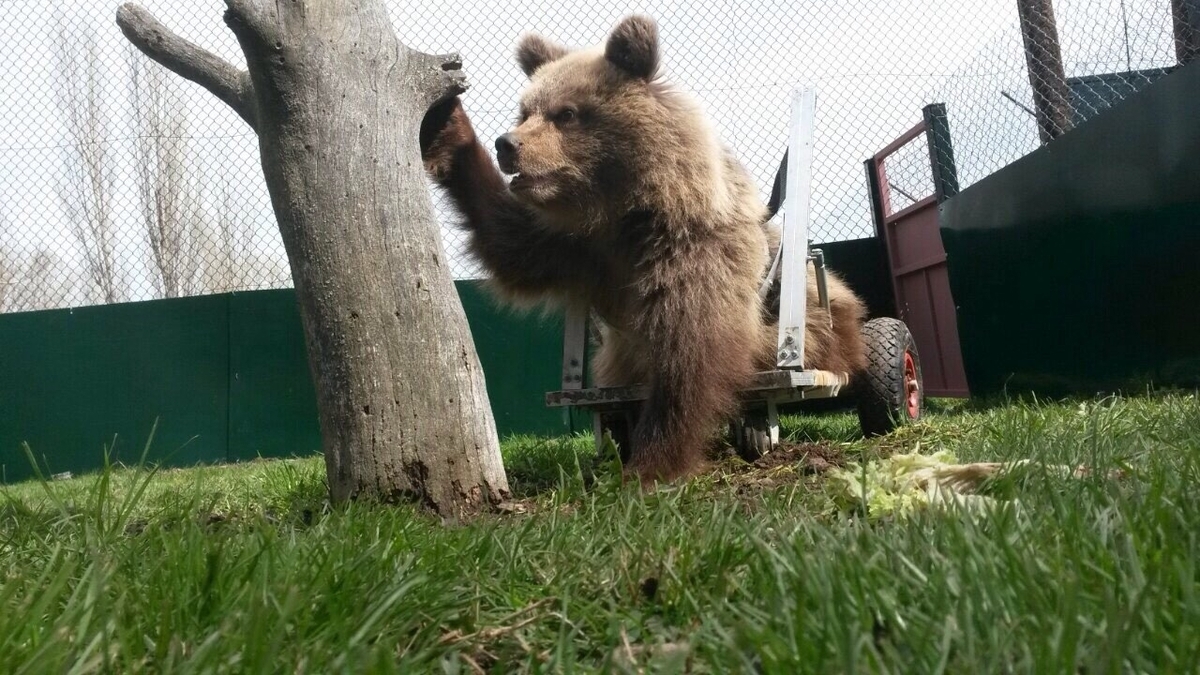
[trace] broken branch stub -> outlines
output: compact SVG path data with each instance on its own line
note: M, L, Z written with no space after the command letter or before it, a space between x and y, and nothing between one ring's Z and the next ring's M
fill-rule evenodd
M315 0L284 3L228 0L225 18L246 55L247 71L242 71L169 31L138 6L122 5L116 20L140 51L183 77L205 87L236 110L257 131L263 171L290 264L316 390L331 497L338 501L365 494L386 499L416 499L444 514L457 514L503 500L509 492L484 378L441 243L417 143L421 121L432 103L466 90L457 54L431 55L408 49L395 38L381 0Z

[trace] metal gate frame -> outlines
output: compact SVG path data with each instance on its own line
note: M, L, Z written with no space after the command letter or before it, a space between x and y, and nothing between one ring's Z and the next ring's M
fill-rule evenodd
M958 333L956 311L949 283L946 252L942 244L939 225L940 205L959 191L945 104L930 104L922 109L923 119L864 162L876 234L884 243L897 315L910 329L920 354L926 394L931 396L965 398L969 392ZM928 144L934 192L899 211L892 211L891 188L887 178L885 160L923 134Z

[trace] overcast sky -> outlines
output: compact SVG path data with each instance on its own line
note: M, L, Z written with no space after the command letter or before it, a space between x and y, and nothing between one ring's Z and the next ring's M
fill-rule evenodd
M918 120L924 103L942 101L949 106L962 183L972 182L1036 147L1036 129L1030 116L1000 95L1001 89L1030 105L1014 0L744 0L737 2L678 0L632 3L609 0L519 0L508 10L489 0L389 2L393 23L403 43L427 52L460 51L471 88L463 99L483 139L501 134L512 120L523 77L512 61L513 44L523 31L534 30L573 46L599 43L617 20L633 10L648 13L660 22L664 65L670 78L695 93L711 114L724 139L752 170L765 198L786 143L789 90L808 84L819 91L813 197L814 240L825 241L870 236L862 161ZM114 24L116 0L0 0L0 199L0 216L7 225L0 242L20 252L51 249L69 261L77 258L56 192L69 142L55 106L53 82L57 18L77 27L89 21L98 29L113 121L110 148L124 169L118 201L129 249L144 245L133 221L135 188L128 172L134 152L124 101L127 92L126 41ZM1069 75L1173 64L1168 0L1072 0L1055 3ZM211 175L210 188L231 190L239 217L260 235L256 247L279 265L283 255L259 166L255 136L237 116L196 85L171 78L188 103L191 157ZM147 0L143 3L172 29L237 64L245 65L234 39L220 18L225 4L217 0ZM898 158L896 177L915 193L928 188L923 145ZM444 240L460 277L476 272L456 255L458 236L448 225L449 211L439 209L447 225Z

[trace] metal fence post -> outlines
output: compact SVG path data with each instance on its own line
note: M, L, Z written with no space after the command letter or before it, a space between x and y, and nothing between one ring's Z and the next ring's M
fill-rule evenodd
M959 186L946 106L942 102L924 106L923 113L926 129L926 136L930 157L930 163L937 202L940 203L958 193Z

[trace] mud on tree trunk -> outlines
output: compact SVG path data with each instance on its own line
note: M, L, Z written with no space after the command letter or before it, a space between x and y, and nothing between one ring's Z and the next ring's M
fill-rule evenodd
M331 498L337 502L365 494L385 499L416 499L445 515L459 515L507 497L508 487L484 379L441 244L419 154L418 133L423 115L435 101L466 90L458 55L425 55L398 43L381 0L226 0L225 22L233 30L247 59L247 73L171 33L140 6L125 4L117 12L117 22L126 37L144 53L184 78L197 82L233 108L258 134L263 171L291 268L316 389Z

